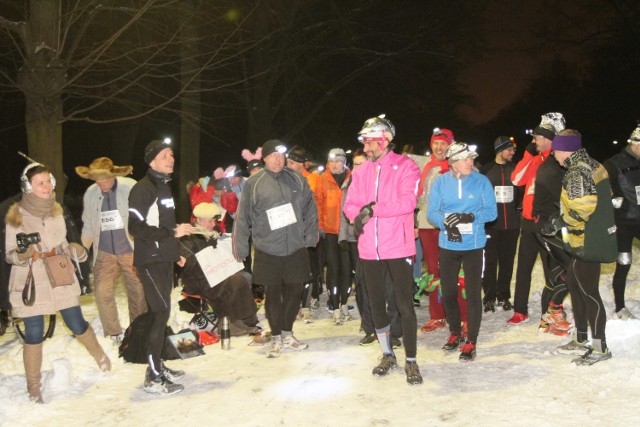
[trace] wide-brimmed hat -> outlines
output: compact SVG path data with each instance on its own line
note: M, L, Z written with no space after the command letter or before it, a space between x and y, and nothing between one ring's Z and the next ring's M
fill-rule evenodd
M94 160L88 167L84 166L79 166L75 168L76 173L82 178L96 181L98 180L107 179L119 176L125 176L132 173L133 167L131 166L118 166L114 165L112 160L107 157L101 157Z

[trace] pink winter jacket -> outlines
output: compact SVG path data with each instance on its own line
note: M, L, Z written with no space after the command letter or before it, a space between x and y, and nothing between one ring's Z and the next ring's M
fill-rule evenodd
M343 209L346 216L352 223L364 205L374 201L373 216L365 226L364 231L358 241L359 256L363 259L374 260L403 258L415 255L414 222L414 210L416 206L416 195L420 172L415 162L409 158L390 151L376 162L368 161L354 171L351 185Z

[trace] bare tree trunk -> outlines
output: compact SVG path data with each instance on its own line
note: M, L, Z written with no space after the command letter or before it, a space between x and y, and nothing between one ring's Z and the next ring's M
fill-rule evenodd
M25 63L18 73L18 84L26 98L26 127L29 156L51 168L57 182L57 199L62 202L67 180L63 170L62 127L63 107L61 95L67 82L65 65L59 60L58 54L60 7L60 0L32 0L30 6L29 37L24 41L30 45L25 46L26 57Z
M186 88L181 98L181 137L179 142L180 152L178 160L179 164L178 191L179 191L177 215L181 222L188 219L191 211L187 186L189 182L195 183L199 176L201 117L201 97L200 93L201 85L200 79L197 75L200 65L197 60L199 49L197 42L198 38L197 26L192 24L195 20L187 18L195 14L195 0L183 1L183 12L187 16L186 23L182 32L185 39L193 41L184 43L181 50L182 86Z

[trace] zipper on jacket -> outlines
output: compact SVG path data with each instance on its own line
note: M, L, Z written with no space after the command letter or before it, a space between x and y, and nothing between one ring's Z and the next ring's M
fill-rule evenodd
M380 257L378 243L378 218L374 216L374 238L376 253L377 260L380 260ZM375 201L377 204L378 200L379 180L381 171L381 167L378 163L376 166L376 173L375 196Z

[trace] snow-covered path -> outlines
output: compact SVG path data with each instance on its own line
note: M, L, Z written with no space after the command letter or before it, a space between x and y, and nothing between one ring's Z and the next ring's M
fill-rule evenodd
M588 367L578 367L570 363L571 356L555 355L555 347L567 339L538 333L535 316L523 326L507 327L506 322L512 312L498 311L484 315L478 345L478 356L473 363L459 363L457 353L446 354L440 349L449 335L443 330L428 334L418 333L418 360L425 382L419 386L408 386L405 381L402 349L397 351L400 367L384 378L372 377L371 372L379 354L378 346L359 347L359 321L351 321L342 326L333 326L323 305L317 321L308 325L296 321L296 336L310 345L308 350L297 353L285 353L278 359L265 359L266 347L248 346L249 338L233 338L230 351L222 351L219 344L206 347L206 356L170 362L169 366L187 371L184 393L169 397L158 397L144 393L141 388L145 366L124 364L108 339L99 338L113 360L113 371L107 375L98 372L92 359L59 323L54 338L45 342L43 376L45 405L32 404L27 398L20 345L11 332L0 338L0 426L153 426L236 425L249 426L290 425L294 426L449 425L497 425L501 426L580 425L638 426L640 421L636 403L640 401L640 320L608 321L607 339L614 356L611 360ZM627 299L630 310L640 315L640 273L635 265L630 274ZM609 311L613 308L610 286L613 265L602 267L601 292ZM92 295L83 298L83 311L100 335L101 329ZM538 264L533 274L537 285L531 298L530 313L538 313L541 271ZM180 330L190 318L187 314L175 312L171 320L174 330ZM420 326L428 315L427 298L423 296L423 306L416 309ZM122 295L119 300L121 314L126 312Z

